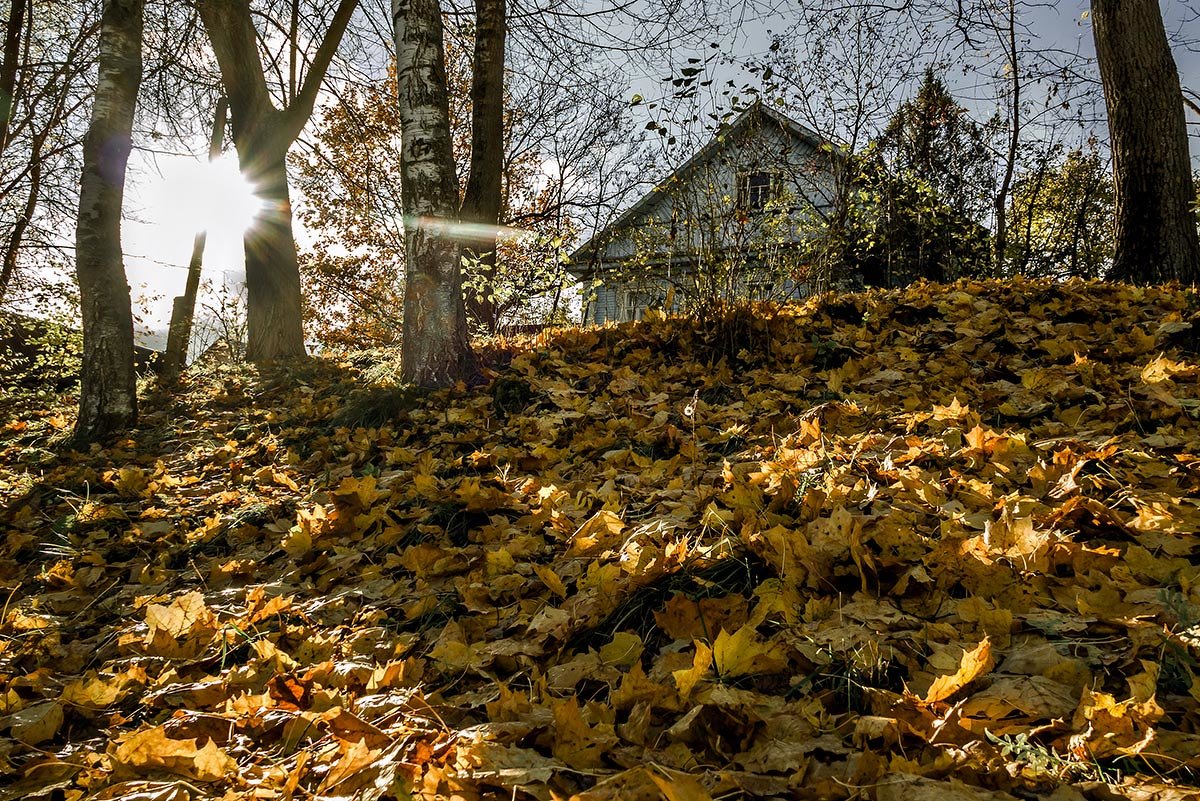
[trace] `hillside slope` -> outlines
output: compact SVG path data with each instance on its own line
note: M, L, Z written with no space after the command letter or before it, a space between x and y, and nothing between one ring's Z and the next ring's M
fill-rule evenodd
M1200 298L1184 291L1078 283L1003 282L872 292L691 322L676 319L554 334L488 358L497 366L489 386L425 396L366 386L367 364L318 362L279 373L220 368L193 379L186 396L158 404L131 438L89 455L46 451L47 433L70 425L61 412L3 422L0 525L0 799L262 799L353 798L812 799L1200 799L1200 327Z

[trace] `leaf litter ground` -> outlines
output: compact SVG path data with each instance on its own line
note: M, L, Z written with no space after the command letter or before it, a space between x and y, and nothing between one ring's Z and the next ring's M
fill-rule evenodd
M1194 293L1087 283L1004 282L825 297L797 306L735 310L701 322L663 318L612 328L565 331L490 353L490 384L422 397L369 383L370 361L318 361L288 369L213 368L193 376L183 396L151 401L142 428L112 447L83 454L46 449L68 418L54 408L1 420L0 799L670 799L1196 799L1200 758L1200 318Z

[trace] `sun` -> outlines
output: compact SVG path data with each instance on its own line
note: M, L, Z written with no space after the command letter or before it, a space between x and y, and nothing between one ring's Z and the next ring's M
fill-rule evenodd
M263 201L254 193L254 188L238 170L236 155L227 154L211 162L189 160L173 164L169 170L163 170L152 201L156 205L161 224L171 231L197 233L203 231L213 234L241 237L263 209Z

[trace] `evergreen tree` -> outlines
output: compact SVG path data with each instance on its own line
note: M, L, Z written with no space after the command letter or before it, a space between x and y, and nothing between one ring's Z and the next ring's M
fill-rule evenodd
M989 263L987 230L984 226L993 186L992 164L986 143L987 127L972 119L931 69L927 69L917 94L898 108L883 133L860 159L860 201L853 210L849 251L866 283L896 286L921 278L939 282L986 272Z

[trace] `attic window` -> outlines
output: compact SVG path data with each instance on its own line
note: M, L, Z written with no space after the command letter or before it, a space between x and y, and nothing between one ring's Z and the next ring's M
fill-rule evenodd
M763 211L768 201L775 195L774 190L777 185L776 177L773 173L765 171L756 171L740 174L739 179L738 206L745 211Z

